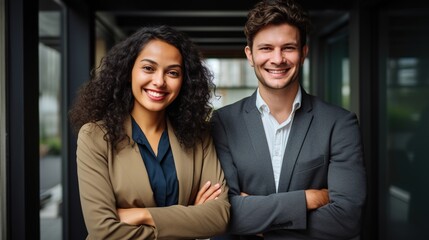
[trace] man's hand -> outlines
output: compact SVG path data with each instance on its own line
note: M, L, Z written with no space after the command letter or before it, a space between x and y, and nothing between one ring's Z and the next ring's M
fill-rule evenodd
M307 189L309 190L305 190L306 199L307 209L310 210L314 210L325 205L329 203L330 199L329 198L329 194L328 189L319 189L321 190L315 189Z
M195 203L195 205L198 205L210 200L215 199L221 194L221 185L218 183L214 184L216 185L211 185L211 183L209 180L199 191L196 198Z

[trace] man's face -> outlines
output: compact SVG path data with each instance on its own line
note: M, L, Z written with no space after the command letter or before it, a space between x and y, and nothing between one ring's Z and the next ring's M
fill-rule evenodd
M307 46L301 47L300 40L299 30L295 27L288 24L283 24L279 25L269 25L258 32L255 36L252 49L248 46L244 49L249 62L254 69L256 75L259 81L259 87L273 90L276 89L284 89L293 86L299 85L298 79L300 67L301 67L307 54L308 49Z

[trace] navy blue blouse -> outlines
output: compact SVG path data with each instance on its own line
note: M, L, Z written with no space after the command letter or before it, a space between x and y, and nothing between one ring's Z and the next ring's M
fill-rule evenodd
M158 155L156 156L145 135L133 118L132 120L132 138L137 143L144 163L146 167L149 178L156 203L158 207L174 205L178 204L178 181L172 152L169 141L167 128L163 131L158 147Z

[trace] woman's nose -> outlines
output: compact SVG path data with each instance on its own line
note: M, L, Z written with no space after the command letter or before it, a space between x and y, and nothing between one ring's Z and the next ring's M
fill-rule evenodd
M165 86L165 80L164 76L165 77L163 73L161 72L159 72L155 74L154 73L152 81L154 85L158 87L162 87Z

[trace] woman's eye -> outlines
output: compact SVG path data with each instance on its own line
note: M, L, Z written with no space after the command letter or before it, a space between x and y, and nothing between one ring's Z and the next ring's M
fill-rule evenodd
M179 77L180 75L180 73L175 71L170 71L168 74L174 77Z
M143 66L143 69L146 71L153 71L154 69L150 66Z

